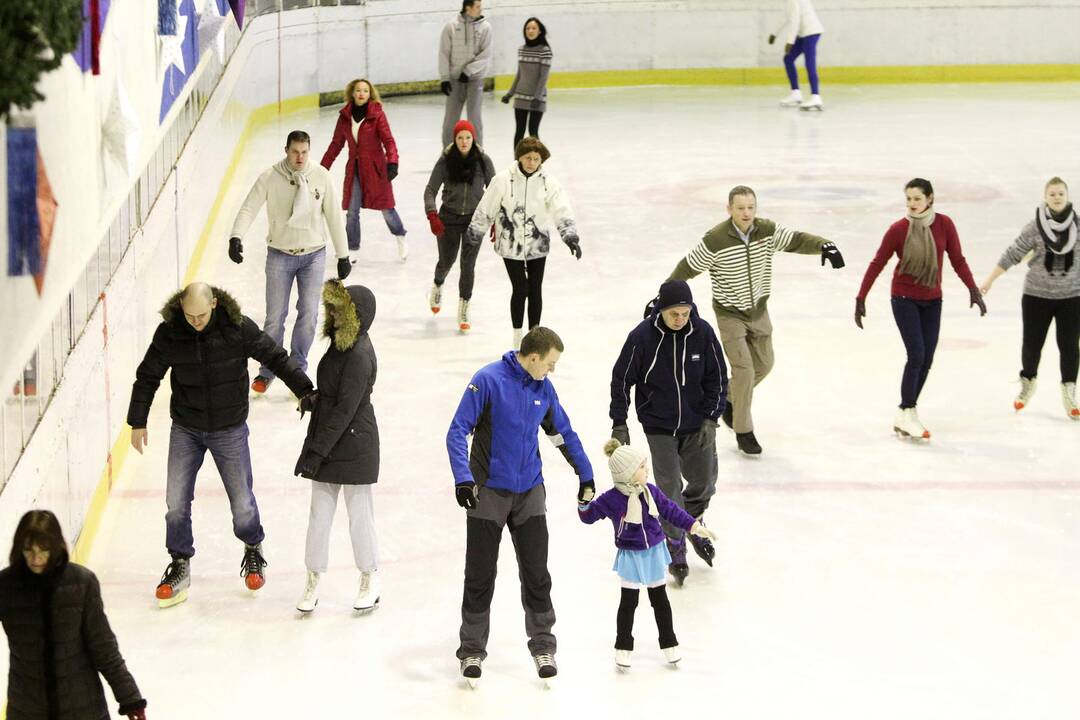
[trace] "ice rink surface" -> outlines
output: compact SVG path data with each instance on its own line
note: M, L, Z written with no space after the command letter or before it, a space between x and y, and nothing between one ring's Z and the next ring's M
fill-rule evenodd
M1080 89L1074 84L825 88L826 112L813 115L776 106L784 88L636 88L553 92L540 134L554 153L548 168L566 187L578 220L584 257L578 262L557 242L547 265L543 322L561 333L567 348L552 380L595 465L598 489L611 486L604 456L611 365L645 303L679 260L724 214L727 189L745 183L757 190L760 215L832 239L848 261L843 271L822 268L817 256L778 255L771 302L777 365L755 397L756 433L766 451L760 459L742 458L726 428L717 433L721 480L706 519L720 537L715 568L693 557L687 585L669 590L684 660L677 671L664 667L646 597L638 607L633 671L616 675L612 651L618 595L611 528L577 521L574 474L544 442L559 673L555 689L541 688L526 648L512 546L504 541L485 676L476 692L462 685L455 660L466 525L453 495L443 436L470 374L510 346L509 284L501 263L487 245L479 258L471 335L456 332L456 268L447 281L443 312L433 318L425 303L437 252L422 209L422 190L439 151L442 97L389 98L385 105L402 157L395 192L412 251L403 265L378 212L364 212L362 261L348 281L371 286L380 304L371 334L381 364L374 399L382 441L382 471L376 494L383 591L381 610L362 618L350 611L357 579L340 508L318 609L301 620L293 608L302 590L309 482L291 475L305 429L281 383L252 402L250 421L257 494L266 531L267 586L253 599L238 574L242 547L232 535L227 505L214 465L206 460L196 493L192 597L175 609L157 610L152 590L166 563L163 516L168 419L167 382L153 405L146 456L129 456L90 561L103 583L107 611L153 718L504 717L917 718L1075 718L1080 711L1079 534L1080 424L1067 421L1058 397L1058 353L1050 335L1034 403L1019 416L1011 408L1019 362L1022 268L1013 268L987 296L988 317L968 308L967 291L947 266L941 344L918 410L934 439L926 446L898 440L890 431L904 355L888 304L891 264L872 290L864 332L852 324L853 297L885 229L904 214L903 184L916 175L934 182L937 210L953 217L975 277L980 282L1034 211L1048 177L1061 174L1080 194ZM257 323L263 321L264 216L245 238L246 260L237 267L225 255L231 219L258 172L279 160L288 130L311 131L316 163L330 139L337 108L289 117L252 138L225 203L199 276L234 292ZM513 111L489 96L485 105L486 147L500 170L511 162ZM708 281L700 276L691 287L710 322ZM312 373L326 340L312 352ZM645 440L632 418L633 442ZM331 171L341 179L344 154Z

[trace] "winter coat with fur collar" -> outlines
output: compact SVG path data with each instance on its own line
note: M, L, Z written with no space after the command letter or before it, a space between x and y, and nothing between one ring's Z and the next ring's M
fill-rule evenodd
M326 314L324 333L330 340L330 346L319 363L317 372L318 394L296 472L308 454L313 453L325 458L315 479L322 482L353 485L377 483L380 459L378 427L371 399L377 373L377 358L368 333L375 316L376 300L371 290L362 286L345 287L340 281L332 280L324 284L323 297Z
M142 362L137 369L127 419L132 428L145 428L151 404L162 379L169 369L171 390L170 413L173 421L186 428L209 432L230 428L246 421L249 407L248 383L248 359L253 358L270 368L297 396L304 396L313 389L311 382L294 360L250 319L242 314L238 302L227 292L216 287L211 289L218 303L206 328L198 333L185 319L180 303L181 290L174 294L160 311L163 321L158 327Z

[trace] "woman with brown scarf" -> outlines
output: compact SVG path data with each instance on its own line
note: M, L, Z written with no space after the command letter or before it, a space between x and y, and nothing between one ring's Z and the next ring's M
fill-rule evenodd
M855 322L862 329L862 318L866 316L865 298L876 279L893 254L900 258L892 280L891 300L893 315L908 353L901 384L901 401L894 420L894 430L902 436L929 440L930 434L918 418L916 404L927 378L938 340L942 304L941 267L946 252L957 275L969 289L971 306L979 305L981 315L986 315L986 307L963 254L955 226L949 217L933 210L933 186L926 179L916 178L905 185L907 216L890 226L866 272L856 299Z

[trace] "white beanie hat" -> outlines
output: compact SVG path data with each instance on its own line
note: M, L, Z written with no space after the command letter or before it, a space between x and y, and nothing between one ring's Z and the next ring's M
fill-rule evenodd
M609 457L609 469L615 483L629 483L638 469L646 459L645 455L630 445L621 445L614 438L605 445L604 451Z

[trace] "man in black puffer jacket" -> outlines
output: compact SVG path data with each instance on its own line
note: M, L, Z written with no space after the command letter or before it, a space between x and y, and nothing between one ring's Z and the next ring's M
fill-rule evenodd
M627 422L631 388L635 386L635 407L649 445L656 484L666 495L693 516L700 519L714 494L718 471L714 432L725 407L728 379L721 345L709 323L700 317L686 281L666 281L647 310L645 319L629 334L612 372L610 415L613 422L612 436L629 445ZM672 561L668 569L680 585L687 575L685 535L682 530L662 520ZM711 566L716 551L707 538L689 537L696 553Z
M163 321L158 327L150 347L137 370L128 413L128 423L132 428L132 445L140 454L147 441L147 420L152 399L166 371L170 370L172 427L170 437L166 497L166 545L172 559L156 591L160 606L166 607L185 601L190 583L189 560L194 554L191 513L196 475L209 449L220 474L232 509L234 534L246 544L241 570L248 588L257 591L264 583L261 543L264 535L254 494L248 435L248 359L252 357L273 370L299 398L311 394L314 385L288 354L243 313L235 299L224 290L196 282L172 296L161 310Z

